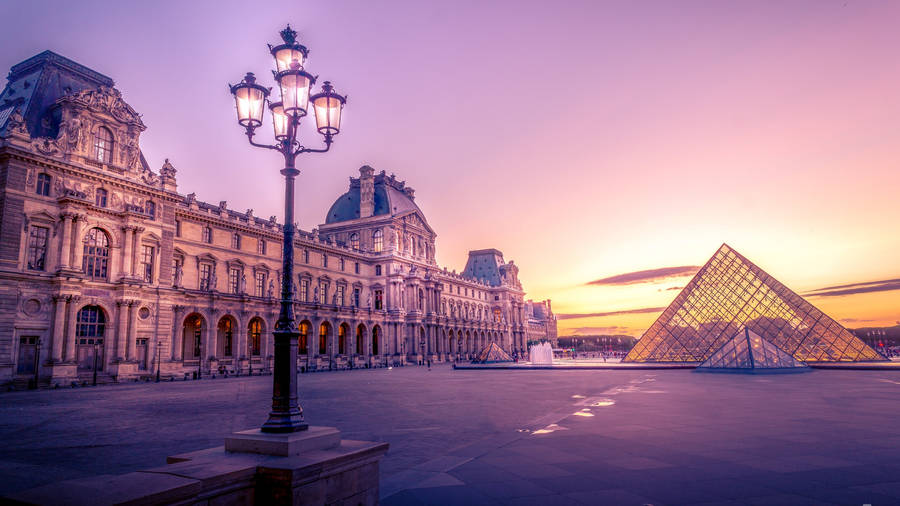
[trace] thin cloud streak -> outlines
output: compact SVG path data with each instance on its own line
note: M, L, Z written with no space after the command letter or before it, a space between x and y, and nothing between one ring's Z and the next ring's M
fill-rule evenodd
M569 314L565 313L556 315L558 320L575 319L581 318L602 317L629 314L654 313L663 311L666 307L655 307L651 308L644 308L607 312L585 313L573 313Z
M810 291L803 295L809 297L828 297L852 295L856 294L900 290L900 279L888 279L890 280L873 281L826 287Z
M698 266L680 266L676 267L669 267L645 270L626 273L596 280L586 283L588 285L625 285L654 282L670 278L683 277L693 275L701 268Z

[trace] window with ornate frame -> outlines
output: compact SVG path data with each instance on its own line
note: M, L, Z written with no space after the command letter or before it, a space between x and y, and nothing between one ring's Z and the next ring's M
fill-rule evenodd
M379 289L374 291L375 295L375 310L379 310L383 309L383 291Z
M142 245L141 250L141 267L142 279L147 283L153 283L153 272L155 256L155 247L151 245Z
M377 229L373 234L373 248L374 252L378 253L383 251L383 233L381 229Z
M338 306L344 306L344 292L345 288L344 285L337 285L336 288L336 301Z
M204 291L208 291L212 289L211 283L212 279L212 264L203 262L199 264L199 289Z
M265 296L266 292L266 287L267 273L264 271L257 271L255 274L255 297L261 297Z
M107 206L108 194L107 190L101 188L96 190L95 195L95 204L97 207L106 208Z
M249 349L251 356L259 356L261 353L261 344L262 326L259 318L255 318L250 322L249 329Z
M309 302L309 290L310 280L304 278L300 280L299 296L298 296L300 301L305 302Z
M234 233L232 237L231 247L236 250L240 250L241 246L241 237L239 233Z
M45 173L40 173L37 178L36 190L36 194L42 196L49 196L50 194L51 184L52 180L51 176Z
M353 293L352 298L353 296L352 305L355 307L360 307L360 301L361 289L357 287L353 287Z
M112 161L112 156L114 140L111 131L105 127L101 126L95 131L94 142L94 157L96 161L106 164L110 164Z
M257 244L257 253L261 255L266 255L267 253L267 244L265 239L261 238L259 238Z
M352 233L350 236L350 244L352 249L355 250L359 250L360 244L359 234L357 233Z
M151 201L147 201L145 204L145 212L148 217L152 220L156 220L156 207L155 203Z
M212 231L211 227L205 225L202 229L202 236L201 238L202 242L211 244L212 242Z
M46 269L46 256L49 233L49 227L31 226L29 232L27 256L27 269L42 271Z
M241 269L238 267L229 267L229 292L233 294L240 294L241 273Z
M107 279L108 275L109 246L109 238L104 230L97 228L93 228L88 231L84 242L83 257L83 270L86 276L92 279Z

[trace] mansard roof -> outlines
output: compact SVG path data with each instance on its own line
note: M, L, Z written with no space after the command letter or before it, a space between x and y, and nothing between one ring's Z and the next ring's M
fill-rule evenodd
M374 176L374 207L373 216L396 216L405 214L411 211L416 211L424 218L424 214L414 201L414 190L406 185L404 181L398 181L394 175L387 176L384 171ZM351 177L349 190L336 200L327 213L325 223L328 224L360 219L360 179Z

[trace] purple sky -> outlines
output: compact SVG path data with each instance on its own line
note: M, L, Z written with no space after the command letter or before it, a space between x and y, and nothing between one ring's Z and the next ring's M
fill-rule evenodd
M249 147L236 123L227 85L251 70L270 85L272 63L264 44L278 42L277 32L289 21L311 51L307 69L349 95L344 125L331 154L302 158L298 213L302 229L315 227L362 163L395 173L416 189L417 201L438 233L438 261L461 270L467 250L496 246L517 262L530 295L554 298L554 309L568 313L609 313L666 305L675 292L661 287L585 285L590 281L637 271L702 264L724 241L799 292L825 286L897 278L900 174L900 2L819 1L801 2L414 2L7 2L0 64L7 67L48 48L110 76L148 126L141 148L155 171L168 156L179 171L179 191L265 216L282 213L278 155ZM886 291L866 299L835 297L834 316L896 321L898 291ZM571 326L612 326L617 320L574 320ZM638 313L627 325L637 332L653 317ZM308 127L309 145L321 141Z

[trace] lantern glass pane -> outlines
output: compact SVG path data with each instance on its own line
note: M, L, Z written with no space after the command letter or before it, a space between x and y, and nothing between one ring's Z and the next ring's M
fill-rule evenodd
M288 137L288 117L284 113L282 105L278 104L271 107L275 139L282 140Z
M248 86L242 86L236 89L234 93L239 123L244 126L259 126L262 120L265 98L263 90Z
M302 52L295 48L290 47L286 47L275 52L276 67L278 72L294 69L302 69L304 64L304 57Z
M308 77L302 74L289 74L280 75L279 85L281 91L282 103L285 113L294 116L302 116L306 115L308 104L310 83Z
M315 99L314 104L317 126L318 131L323 134L337 134L340 129L342 105L340 100L332 96L321 96Z

